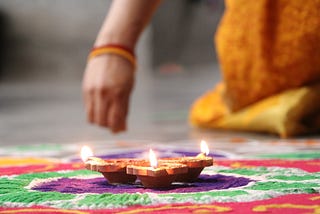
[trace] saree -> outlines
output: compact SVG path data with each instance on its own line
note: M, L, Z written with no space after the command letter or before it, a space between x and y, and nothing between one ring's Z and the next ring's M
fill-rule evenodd
M288 137L318 131L320 126L318 120L320 112L319 104L320 92L318 84L320 80L320 19L318 14L320 10L320 1L316 0L304 1L280 0L275 1L269 0L226 0L226 8L215 37L216 48L223 79L219 85L195 101L191 108L190 117L191 124L200 127L265 132L278 134L282 137Z

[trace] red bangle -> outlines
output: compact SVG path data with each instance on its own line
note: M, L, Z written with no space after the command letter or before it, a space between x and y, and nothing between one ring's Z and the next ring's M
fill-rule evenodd
M105 54L114 54L119 56L127 60L135 67L136 67L136 58L132 50L124 46L116 44L108 44L100 46L97 47L93 47L89 55L88 60L89 60L97 56Z
M105 44L107 45L97 46L92 48L91 51L93 51L97 49L106 48L115 48L124 50L128 52L132 55L135 56L135 55L132 49L122 45L118 44Z

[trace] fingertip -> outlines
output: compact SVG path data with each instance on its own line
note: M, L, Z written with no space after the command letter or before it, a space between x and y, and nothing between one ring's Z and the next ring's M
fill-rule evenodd
M90 104L86 106L87 114L87 121L90 123L94 123L94 110L92 104Z
M113 127L111 130L113 134L117 134L124 131L126 130L122 127Z
M95 110L94 117L94 123L99 126L102 127L107 127L109 126L108 119L108 115L109 107L108 100L104 97L102 97L98 95L96 95L95 100L95 107L94 112Z

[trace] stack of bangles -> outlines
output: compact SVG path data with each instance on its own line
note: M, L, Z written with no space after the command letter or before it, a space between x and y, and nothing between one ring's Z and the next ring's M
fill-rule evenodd
M106 45L100 46L92 48L92 49L89 55L88 60L89 60L97 56L103 55L106 54L114 54L119 56L127 60L132 64L135 69L136 67L136 59L135 55L132 50L124 46L116 44L108 44Z

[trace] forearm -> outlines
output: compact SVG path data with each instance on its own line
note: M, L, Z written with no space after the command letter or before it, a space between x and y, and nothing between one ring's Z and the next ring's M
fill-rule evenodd
M114 43L123 45L128 47L134 49L136 43L141 33L145 27L149 22L154 12L161 1L162 0L113 0L111 7L109 11L101 28L95 43L95 46L98 46L110 43Z

